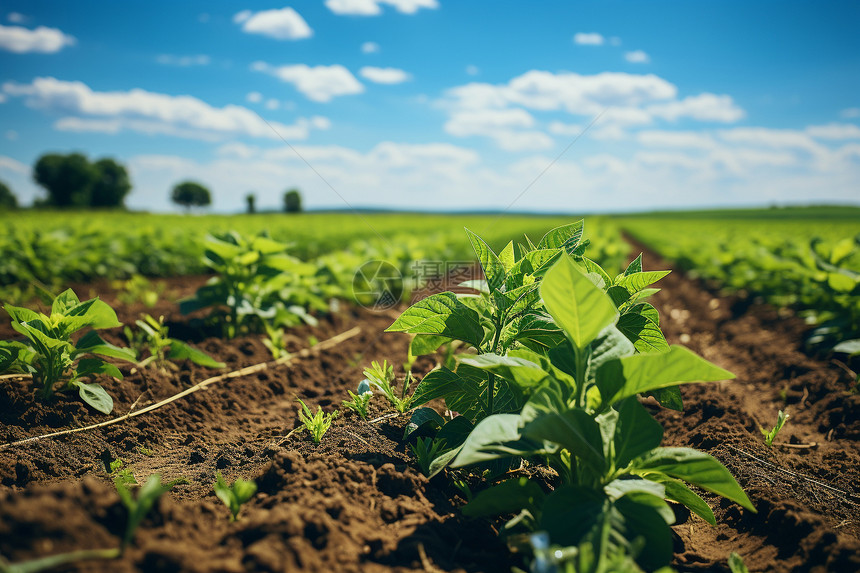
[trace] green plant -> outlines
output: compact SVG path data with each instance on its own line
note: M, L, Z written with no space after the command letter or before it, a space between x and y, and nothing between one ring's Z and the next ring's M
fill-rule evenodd
M204 308L215 308L213 316L222 324L225 336L232 338L243 332L259 332L269 327L293 326L302 322L316 326L316 319L305 311L305 305L323 311L327 309L324 299L317 295L316 267L285 254L290 245L276 241L263 234L247 239L234 232L218 236L208 236L205 241L204 262L218 275L197 290L193 297L180 301L180 311L185 314Z
M275 359L290 355L286 348L286 342L287 342L284 329L279 327L274 327L265 322L264 325L267 337L263 338L263 342L272 355L272 356Z
M327 414L323 412L322 408L318 406L316 414L313 414L306 404L300 399L297 401L301 404L302 408L299 412L299 418L304 427L310 434L315 444L319 444L322 438L329 428L337 415L337 411Z
M431 464L445 449L445 439L438 439L418 437L415 444L410 445L412 451L416 458L419 468L424 475L429 477L431 474Z
M749 570L745 564L743 559L737 552L732 552L728 560L728 565L730 569L731 573L750 573Z
M231 521L236 521L242 505L253 497L257 490L257 486L254 481L248 480L236 479L232 485L228 485L224 479L220 471L216 472L216 480L214 486L214 490L218 498L227 506L231 513Z
M366 420L368 415L368 409L369 403L373 396L370 386L367 380L362 380L358 386L356 394L348 390L348 393L351 399L342 401L343 406L357 413L362 419Z
M790 416L785 411L779 410L777 420L775 425L770 431L760 428L760 430L764 437L766 446L770 448L772 445L776 437L783 427Z
M151 364L163 370L170 369L176 370L177 366L169 361L187 359L198 365L213 368L223 368L226 364L215 360L207 354L183 342L168 336L169 331L164 322L164 317L160 316L158 320L147 314L143 314L141 319L134 321L139 330L135 331L128 327L124 327L124 334L129 343L137 352L138 356L148 353L150 355L138 363L138 367L145 368Z
M171 490L175 485L188 482L183 478L178 479L162 485L159 473L151 475L143 485L137 488L135 484L130 483L126 475L119 473L114 478L114 482L121 501L128 511L127 525L119 549L122 553L131 541L136 530L142 520L150 510L161 495L166 492ZM138 489L137 494L133 494L132 488Z
M388 364L387 360L384 360L381 366L377 361L373 361L370 368L364 370L364 375L369 386L377 389L385 396L398 413L404 413L410 408L412 401L412 396L407 394L412 380L411 371L407 375L400 393L398 393L392 384L395 379L393 366Z
M166 286L163 281L154 282L139 274L134 274L129 279L113 281L110 285L117 290L117 298L122 304L130 305L139 302L150 308L154 307L157 303L159 299L165 292Z
M63 382L62 390L77 389L81 399L100 412L107 414L113 409L113 400L102 387L95 383L84 383L84 379L91 379L99 373L122 379L122 375L117 367L104 361L102 357L110 357L132 362L136 361L132 350L115 346L106 342L97 334L96 330L121 326L112 308L97 298L81 302L70 288L53 299L50 316L27 309L6 304L4 308L11 317L13 329L28 338L28 344L11 341L0 341L0 371L15 370L32 374L40 399L47 400L54 395L56 383ZM92 329L74 343L71 338L73 334L85 328Z

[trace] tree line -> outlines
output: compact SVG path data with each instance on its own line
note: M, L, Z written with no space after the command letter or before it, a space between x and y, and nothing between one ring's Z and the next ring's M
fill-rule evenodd
M45 154L36 161L33 168L33 180L45 190L48 196L34 200L33 207L58 208L125 208L124 203L126 197L133 187L125 166L111 158L102 158L92 162L82 153L65 154ZM212 194L203 184L193 181L183 181L174 186L170 193L171 201L189 211L194 207L204 207L212 204ZM18 199L8 186L0 180L0 210L14 209L19 207ZM301 194L297 189L290 189L284 195L284 212L293 213L302 212ZM256 197L252 192L246 196L247 213L256 213Z

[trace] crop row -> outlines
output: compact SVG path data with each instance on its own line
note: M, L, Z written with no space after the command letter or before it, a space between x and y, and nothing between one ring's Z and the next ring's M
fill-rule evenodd
M788 220L682 219L669 217L622 220L620 224L634 237L678 264L691 276L714 280L727 290L759 297L776 306L793 308L811 324L815 325L807 341L810 348L832 349L852 355L860 351L860 225L857 220Z

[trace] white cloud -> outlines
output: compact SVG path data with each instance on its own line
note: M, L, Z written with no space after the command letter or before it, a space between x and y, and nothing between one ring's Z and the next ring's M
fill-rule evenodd
M266 110L272 110L272 111L280 109L281 105L280 101L276 99L272 98L271 98L266 101L265 106Z
M198 55L180 56L165 54L161 54L156 59L157 63L164 65L169 65L182 67L197 66L205 66L210 64L211 60L209 56L205 55Z
M0 156L0 170L7 171L23 175L29 175L31 171L30 167L12 158L5 156Z
M389 5L399 12L406 14L413 14L422 8L427 9L435 9L439 7L438 0L326 0L325 5L334 13L340 15L365 16L376 16L382 13L381 5Z
M308 99L318 102L328 102L335 97L363 93L365 87L354 77L350 71L341 65L321 66L310 67L304 64L289 65L276 67L263 62L255 62L252 66L252 70L266 73L278 78L282 81L293 84L297 90L304 94Z
M478 67L474 65L468 65L465 70L467 75L473 76L478 75L480 71Z
M624 57L627 62L632 63L650 63L650 58L647 53L641 50L636 50L634 51L626 52Z
M580 33L575 34L573 38L574 43L581 45L593 45L597 46L605 44L605 38L601 34L597 33Z
M230 105L218 108L188 95L177 96L134 89L127 91L102 92L94 91L82 82L68 82L49 77L35 79L31 84L3 83L3 91L9 96L22 97L29 107L54 112L65 112L82 116L61 118L55 125L57 129L69 131L94 131L104 133L116 133L123 130L211 140L240 136L269 139L279 139L273 128L282 136L289 139L307 139L312 124L308 120L300 119L293 125L271 122L267 123L256 113L242 106Z
M792 148L804 150L813 153L826 153L826 148L812 139L809 135L801 131L789 129L776 129L757 127L740 127L727 130L721 130L719 134L722 140L736 144L743 144L774 148Z
M853 124L844 124L830 123L832 124L817 126L810 126L805 129L806 133L816 138L832 140L860 139L860 127Z
M558 121L554 121L549 124L548 128L549 132L557 135L568 136L578 136L583 132L584 126L577 124L569 124Z
M699 95L687 97L682 100L653 105L646 108L648 112L658 117L672 121L684 118L689 118L701 121L709 121L729 123L737 121L745 116L745 112L735 104L732 98L727 95L720 95L704 93Z
M366 66L359 69L359 74L364 78L375 83L386 84L397 84L405 82L411 79L411 75L403 70L389 67L385 68Z
M20 13L16 12L12 12L7 15L7 20L14 23L22 23L26 21L27 17Z
M715 140L709 135L704 133L689 131L671 131L651 130L638 132L636 136L638 142L647 147L678 147L688 149L713 149L716 145Z
M242 31L251 34L257 34L280 40L298 40L308 38L313 35L313 31L302 17L293 9L289 7L281 9L274 9L257 12L245 10L236 14L233 19L235 23L242 23Z
M0 104L5 103L7 100L7 96L4 94L0 93Z
M33 30L17 26L6 26L0 25L0 49L17 53L54 53L76 43L75 38L62 32L58 29L40 26Z
M860 108L846 108L840 112L840 117L844 119L849 119L860 118Z
M260 103L263 99L262 93L254 91L256 92L249 92L246 96L246 100L250 103Z
M501 148L508 151L539 150L553 147L554 143L553 139L541 132L532 129L535 123L534 118L523 109L515 108L500 110L485 109L481 110L464 110L453 113L444 126L446 132L457 137L481 136L490 138Z
M381 49L378 43L368 41L363 43L361 47L361 52L367 54L374 53L378 53Z

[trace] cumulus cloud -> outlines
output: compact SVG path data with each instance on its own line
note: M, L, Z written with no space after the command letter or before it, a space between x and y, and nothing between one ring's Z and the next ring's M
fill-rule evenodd
M736 104L730 96L704 93L699 95L686 97L682 100L649 106L646 110L655 116L672 121L684 118L694 119L700 121L708 121L729 123L737 121L745 116L745 112Z
M298 40L311 37L314 33L305 20L293 9L289 7L274 9L255 12L245 10L236 14L232 20L236 23L241 24L242 31L251 34L257 34L280 40Z
M6 26L0 25L0 49L16 53L55 53L67 46L74 45L76 41L75 37L65 34L59 29L40 26L32 30L18 26Z
M359 74L364 78L375 83L384 84L397 84L405 82L411 79L411 75L403 70L389 67L385 68L366 66L359 69Z
M263 95L259 92L253 91L255 92L249 92L246 96L246 100L250 103L260 103L263 99Z
M185 95L176 96L137 89L127 91L97 92L82 82L60 80L50 77L36 78L30 85L11 82L3 83L3 92L9 96L23 98L27 106L56 113L69 113L74 115L60 119L55 125L56 129L67 131L87 131L111 133L128 130L150 134L158 134L214 140L238 136L279 140L279 136L290 139L306 139L313 125L309 120L300 119L293 125L265 121L253 111L242 106L232 105L214 107L194 97Z
M364 87L346 67L339 65L328 66L322 65L312 67L304 64L287 65L278 67L270 65L264 62L255 62L252 66L252 70L269 74L284 82L293 84L297 90L313 101L320 102L330 102L334 97L364 93Z
M647 53L641 50L636 50L634 51L626 52L624 57L627 62L632 63L650 63L650 58Z
M30 167L12 158L5 156L0 156L0 170L26 175L30 174Z
M161 54L156 59L158 64L183 67L198 66L205 66L211 63L210 57L206 55L196 55L180 56L165 54Z
M688 149L711 149L716 147L716 142L710 135L698 132L690 131L675 131L649 130L637 133L636 137L638 142L647 147L678 147Z
M380 47L378 43L368 41L363 43L361 47L362 53L368 54L372 53L376 53L380 52Z
M579 45L592 45L597 46L605 44L605 38L601 34L597 33L584 33L580 32L575 34L573 38L573 42Z
M853 124L846 124L830 123L832 124L817 126L810 126L806 128L805 132L816 138L832 140L860 139L860 127Z
M554 121L549 124L548 128L549 132L557 135L568 136L578 136L583 132L584 126L577 124L569 124L558 121Z
M502 149L509 151L538 150L551 148L554 144L553 139L542 132L531 129L536 124L534 119L526 110L515 108L499 110L488 109L478 110L464 110L453 113L444 126L446 132L457 137L481 136L490 138Z
M334 13L340 15L363 16L376 16L382 13L381 5L387 5L393 7L396 11L406 14L413 14L422 9L435 9L439 7L438 0L326 0L325 5Z

